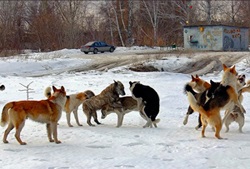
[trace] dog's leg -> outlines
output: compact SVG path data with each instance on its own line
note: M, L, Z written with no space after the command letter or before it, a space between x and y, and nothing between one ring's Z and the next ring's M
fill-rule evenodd
M189 115L190 115L194 112L192 108L191 108L189 105L188 110L184 119L183 123L185 126L188 122Z
M10 121L7 128L4 133L3 141L4 143L8 143L7 138L7 137L10 132L14 127L14 126L11 121Z
M245 124L240 124L239 122L239 132L242 133L243 133L242 129L244 125Z
M216 125L215 126L215 137L219 139L222 139L222 136L221 138L220 133L222 126L222 124L220 123Z
M78 115L77 110L77 108L74 110L73 111L76 122L78 126L82 126L83 125L79 123Z
M242 129L244 125L244 114L241 113L239 113L243 115L239 115L239 116L243 116L242 120L240 119L239 118L238 116L238 118L237 123L238 121L239 127L239 132L242 133L243 133Z
M152 122L155 128L157 128L157 125L155 121Z
M122 126L124 115L123 113L119 112L118 114L117 112L118 121L117 122L117 126L115 127L120 128L118 127Z
M152 128L152 123L151 119L147 117L147 123L142 127L144 128L148 127Z
M108 113L106 108L102 108L101 111L101 115L102 113L101 119L107 118L105 117L109 114Z
M86 114L87 118L87 124L90 126L96 126L91 123L91 115L90 114Z
M47 123L46 125L47 135L49 142L54 142L54 140L52 138L51 126L50 123Z
M230 123L228 122L226 121L228 120L225 120L225 124L226 130L225 132L228 132L229 131L229 127Z
M198 125L194 128L197 130L202 127L201 116L199 113L198 120Z
M95 122L97 123L95 124L99 124L97 125L101 124L98 120L97 116L97 112L95 110L91 113L93 117Z
M229 125L230 125L232 121L231 120L232 117L230 117L231 115L232 114L226 111L225 113L229 113L227 114L229 115L225 114L225 117L223 119L225 124L226 130L225 132L228 132L229 130ZM223 124L223 123L222 122L222 124Z
M70 122L70 118L71 112L66 112L67 123L69 127L73 127L73 126Z
M92 118L91 112L92 110L88 107L86 103L85 102L87 101L83 102L82 106L84 114L86 115L87 119L87 124L90 126L96 126L91 123L91 116Z
M60 144L61 142L62 141L58 140L57 135L57 122L52 122L51 121L50 126L53 136L54 140L56 144Z
M141 117L147 121L147 122L143 127L143 128L150 127L151 126L152 128L152 122L150 118L148 118L147 114L145 112L145 107L144 105L141 109L140 113Z
M205 131L207 126L207 122L206 119L201 116L202 126L201 136L202 136L203 138L207 136L205 136Z
M20 124L16 124L15 128L16 126L16 131L15 136L16 140L21 144L19 145L26 145L26 143L21 140L20 135L21 132L23 128L25 123L25 118Z

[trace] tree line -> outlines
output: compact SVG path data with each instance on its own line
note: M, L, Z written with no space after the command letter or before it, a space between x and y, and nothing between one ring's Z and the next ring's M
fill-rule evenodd
M10 0L0 1L0 52L9 51L15 51L19 52L24 49L28 49L44 51L55 50L66 48L78 48L89 41L98 40L102 40L114 45L119 46L145 45L150 46L168 46L174 44L181 46L183 45L183 26L188 25L196 25L203 24L207 25L214 24L221 24L242 26L249 27L250 23L250 18L248 17L250 13L250 2L242 0L205 0L201 1L195 0L177 0L173 1L159 0L114 0L92 1L66 0L44 0L28 1L22 0L16 1Z

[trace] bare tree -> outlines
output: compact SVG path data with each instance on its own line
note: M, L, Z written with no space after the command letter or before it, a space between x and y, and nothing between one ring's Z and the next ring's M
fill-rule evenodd
M81 14L86 14L88 3L87 1L71 0L65 1L61 0L57 0L56 3L57 9L58 9L63 21L63 22L66 26L65 34L67 39L68 45L70 48L73 48L77 46L77 43L79 39L78 33L79 27L79 21L80 19L84 19L87 17L82 18L83 15Z
M142 1L144 9L143 10L145 9L145 14L147 15L143 18L145 19L150 23L153 29L153 44L154 46L157 45L157 37L158 39L157 35L159 20L159 9L160 1L157 0L147 1L144 0Z
M24 6L24 1L15 1L8 0L4 1L1 1L0 4L0 49L2 50L7 49L11 49L20 50L23 48L22 44L24 32L24 17L25 13Z

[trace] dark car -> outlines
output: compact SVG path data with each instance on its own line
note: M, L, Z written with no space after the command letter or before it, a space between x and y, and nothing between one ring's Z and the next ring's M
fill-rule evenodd
M115 49L116 48L112 45L110 45L102 41L92 41L94 42L89 42L86 44L82 46L81 47L81 51L85 53L86 54L90 53L88 52L94 52L92 53L97 54L99 52L103 53L106 52L113 52Z

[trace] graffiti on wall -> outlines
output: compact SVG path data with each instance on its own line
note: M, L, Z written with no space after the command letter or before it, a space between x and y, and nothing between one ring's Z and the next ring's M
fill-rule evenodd
M203 39L203 44L209 48L211 48L211 49L217 45L217 40L216 35L217 37L217 32L213 31L206 31L202 37Z
M223 48L226 49L233 49L235 45L234 44L234 40L238 38L241 38L241 29L237 28L233 29L224 29L224 33L226 34L223 39Z
M223 43L223 49L233 49L234 47L234 41L232 40L233 39L228 36L224 36Z

